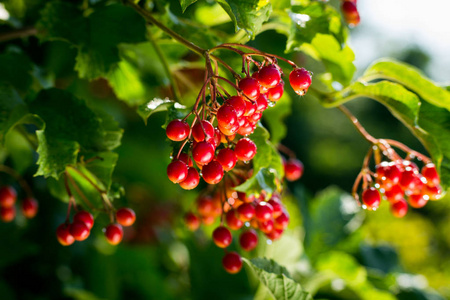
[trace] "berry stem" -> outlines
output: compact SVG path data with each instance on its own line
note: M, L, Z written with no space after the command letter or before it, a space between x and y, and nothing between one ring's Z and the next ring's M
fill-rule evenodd
M358 120L345 106L341 105L337 107L337 108L347 116L358 131L369 143L374 144L378 144L378 140L368 133Z
M95 210L95 208L92 204L84 194L78 186L73 178L68 171L66 174L71 184L77 193L83 201L91 210Z
M65 168L70 168L76 172L86 180L90 184L100 193L106 193L106 191L101 188L96 184L85 174L84 173L73 166L68 166Z
M432 162L430 158L416 151L411 149L402 143L395 140L385 139L386 142L392 146L393 146L405 152L409 156L414 156L423 161L425 164L430 163Z
M277 147L280 152L282 152L287 155L291 158L296 158L296 156L294 152L286 146L282 144L278 144Z
M27 195L27 197L32 198L33 196L32 190L31 189L27 182L26 182L18 172L11 168L4 165L0 165L0 171L9 175L15 179L26 193Z
M71 207L73 206L76 211L77 209L76 202L74 197L70 189L68 182L68 173L67 169L64 173L64 182L66 191L69 197L68 207L65 224L66 222L66 224L70 223L70 215Z

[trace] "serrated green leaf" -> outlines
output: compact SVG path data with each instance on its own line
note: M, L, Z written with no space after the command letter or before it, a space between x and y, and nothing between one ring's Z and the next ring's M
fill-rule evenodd
M183 14L184 13L188 6L189 6L197 1L198 0L179 0L182 10Z
M244 259L247 264L255 273L257 277L263 285L267 287L273 297L277 300L303 300L312 299L309 293L303 290L300 284L291 279L287 271L284 267L278 265L275 261L263 258L258 258L250 260Z
M173 101L174 100L166 99L154 98L154 99L147 103L139 106L137 110L138 114L142 117L146 125L149 117L154 113L162 111L166 111L170 109L170 108L179 109L186 109L186 107Z
M29 58L25 55L20 53L5 53L0 55L0 66L2 66L2 70L0 73L0 82L4 82L9 83L17 90L26 93L32 82L31 72L33 67L31 62Z
M234 24L237 31L242 29L248 32L252 38L257 34L261 27L264 22L268 20L272 11L272 7L270 3L267 3L261 7L259 4L259 0L216 0L228 14L232 20Z

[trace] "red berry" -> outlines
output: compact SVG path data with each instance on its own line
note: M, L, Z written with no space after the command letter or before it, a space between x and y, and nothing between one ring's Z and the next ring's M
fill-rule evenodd
M238 118L244 115L244 114L246 110L246 101L240 96L233 96L224 102L227 104L232 106L235 110L236 114Z
M420 208L424 207L427 203L428 201L428 197L424 197L424 195L420 194L412 194L408 196L408 201L411 207L416 208Z
M171 121L166 128L166 134L169 139L173 141L181 141L187 138L189 134L190 130L189 124L188 123L178 119Z
M70 229L70 233L74 238L75 240L80 241L87 239L90 233L89 229L85 223L81 221L74 221L70 226L69 231Z
M231 244L232 240L232 236L230 231L226 227L220 226L221 227L217 227L213 232L213 238L214 242L217 246L221 248L225 248L229 246Z
M214 153L215 151L213 146L208 142L204 141L205 142L200 142L196 144L193 148L192 153L194 161L202 165L204 165L212 161L214 157Z
M362 200L367 209L372 210L376 210L379 206L381 201L381 197L379 192L376 188L372 187L369 188L363 191L362 196Z
M282 96L284 92L284 82L282 81L274 87L268 90L267 95L267 96L271 101L276 102L281 99Z
M232 128L234 125L238 123L238 117L236 111L233 106L226 104L220 107L216 115L219 126L222 127L226 129Z
M115 245L119 244L122 240L123 236L123 229L121 225L117 224L111 224L107 226L104 231L106 239L110 244Z
M243 221L243 222L250 221L255 215L255 207L250 203L244 203L238 207L237 210L239 219Z
M203 216L213 216L215 211L215 204L212 198L208 196L204 197L202 197L197 200L197 209L200 215Z
M222 264L223 266L226 271L231 274L235 274L239 272L241 270L242 266L242 260L240 256L235 252L229 252L223 257Z
M273 209L271 205L266 202L262 201L257 204L255 208L255 216L258 221L263 222L271 219L273 214Z
M256 104L253 103L249 101L245 101L246 105L246 109L244 115L245 116L249 116L253 114L257 109L257 108Z
M1 188L0 189L0 206L3 207L11 207L15 204L17 196L17 194L15 190L12 186L5 186Z
M289 223L289 217L287 213L283 212L282 214L275 219L274 223L274 227L277 229L286 229Z
M236 124L229 128L226 128L222 127L219 123L218 127L219 129L223 134L224 136L228 136L231 141L232 139L233 141L235 133L239 130L240 127L238 122Z
M187 164L179 160L174 160L168 165L167 169L167 173L169 180L170 180L174 183L178 183L186 179L188 174L188 168Z
M280 216L283 212L282 205L279 201L280 200L271 199L267 202L272 206L273 210L273 217L276 218Z
M194 231L198 229L200 225L200 218L191 212L187 212L184 218L185 223L189 230Z
M251 140L247 138L241 138L237 143L235 147L235 153L237 158L242 161L248 161L252 159L255 155L257 150L255 143Z
M241 233L239 240L239 241L241 248L245 250L246 251L250 251L254 249L257 246L258 242L258 236L255 230L251 229Z
M214 128L212 124L208 121L204 120L200 121L202 122L198 122L193 126L192 131L192 135L195 141L200 142L205 140L205 135L203 131L204 130L208 136L206 140L209 140L209 138L214 138ZM203 130L202 128L203 125Z
M21 209L22 207L22 213L25 217L30 219L34 217L37 214L38 210L38 203L35 198L30 197L26 197L22 202Z
M259 96L256 102L257 110L261 112L267 109L269 103L267 97L265 95L261 94L260 97Z
M260 93L260 85L257 79L251 77L247 77L242 79L239 83L239 87L242 91L245 96L252 100L256 100L259 97Z
M202 176L205 181L210 184L216 184L220 182L224 175L224 171L222 165L217 161L211 161L210 163L202 167Z
M73 221L76 222L84 222L84 223L90 231L91 230L94 224L94 219L93 215L86 211L78 211L74 216Z
M272 232L274 228L274 223L273 219L269 219L269 220L262 222L258 222L258 227L262 232L267 234L268 233Z
M225 217L228 227L233 230L237 230L241 228L243 225L243 221L242 221L238 218L236 210L232 209L227 212Z
M302 68L296 68L290 73L289 78L289 79L291 86L296 93L300 95L304 95L308 89L311 84L311 74L306 69Z
M388 201L392 203L394 203L404 198L404 190L398 184L391 187L391 188L385 191L385 195Z
M66 246L73 244L75 241L74 237L70 234L70 229L69 231L70 226L66 224L63 224L59 225L56 231L57 240L61 245Z
M253 114L247 117L250 122L251 120L251 123L256 123L261 119L262 115L262 113L258 112L254 112Z
M284 231L285 230L274 228L271 232L267 233L264 234L269 238L269 239L275 241L273 240L278 240L281 236Z
M394 216L398 218L401 218L405 216L408 210L408 206L407 202L403 199L400 200L394 203L391 203L391 212L393 215Z
M432 186L436 186L440 184L440 179L434 164L433 163L429 163L424 166L423 167L421 171L422 175L426 178L428 185Z
M16 210L15 206L10 206L12 207L0 207L0 218L2 221L7 223L13 221L16 215Z
M186 190L191 190L198 186L200 179L199 173L198 172L195 168L191 167L189 168L188 169L188 174L185 180L179 183L180 187L181 187Z
M416 185L419 184L420 178L418 177L418 173L414 169L408 168L406 170L402 172L402 174L401 178L399 182L400 186L404 189L411 190L415 189Z
M304 167L301 161L297 159L293 158L292 158L287 161L284 164L285 178L289 181L294 181L299 179L303 175Z
M236 164L237 160L236 156L233 150L228 148L225 148L220 150L217 156L217 160L222 166L224 170L224 171L228 171L234 168Z
M258 73L258 78L257 78L260 84L268 88L272 88L276 86L280 81L281 80L281 76L280 72L276 66L274 65L269 65L261 68Z
M182 161L183 162L189 166L187 167L193 167L193 163L191 159L187 153L180 153L179 158L178 156L178 160Z
M246 118L243 125L241 126L237 132L239 134L244 136L249 135L254 131L254 126L250 123L248 119Z
M116 219L119 224L123 226L129 226L133 225L136 219L135 211L129 208L120 208L116 213Z
M428 196L429 200L439 200L442 196L442 187L439 185L435 186L431 186L425 185L422 191L423 194Z
M359 24L360 20L360 16L357 9L356 5L356 1L344 1L341 6L342 12L347 23L353 26L355 26Z

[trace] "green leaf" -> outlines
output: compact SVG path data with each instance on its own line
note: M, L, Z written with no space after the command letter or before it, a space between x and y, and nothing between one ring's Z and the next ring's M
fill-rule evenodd
M182 8L182 12L184 13L188 6L189 6L197 1L198 0L179 0L180 4Z
M266 191L269 194L280 190L280 185L276 175L272 170L266 168L262 168L255 174L240 185L234 188L237 191L244 192L249 195L253 194L258 196L262 190Z
M301 285L290 278L289 274L285 268L278 265L275 261L264 258L258 258L250 260L244 259L247 264L255 273L257 277L263 285L267 287L273 297L277 300L301 300L312 299L308 293L302 289Z
M92 153L89 157L85 157L86 160L90 158L99 158L90 162L85 166L87 170L95 176L102 184L106 190L110 190L112 182L112 175L118 160L118 154L113 152L102 152L100 153Z
M2 66L2 70L0 73L0 82L8 82L15 88L19 91L27 92L32 82L32 78L31 74L32 68L32 64L30 60L26 55L19 53L6 53L0 55L0 65Z
M242 29L247 31L252 38L258 33L263 23L268 20L272 11L272 7L270 3L265 4L261 7L258 5L260 1L258 0L216 0L228 14L232 20L235 26L236 31Z
M0 143L4 143L5 136L28 112L27 107L20 97L16 91L11 85L1 82L0 83Z
M286 136L287 132L287 128L284 120L287 116L291 114L291 105L292 99L288 93L284 93L281 99L277 103L277 105L266 110L264 112L263 116L264 120L267 124L270 131L270 138L271 142L275 145L279 144L284 137Z
M137 111L140 116L141 116L145 123L146 124L149 117L154 113L162 111L166 111L173 107L175 109L185 109L186 107L180 104L175 102L172 100L166 99L154 98L154 99L147 103L139 106Z

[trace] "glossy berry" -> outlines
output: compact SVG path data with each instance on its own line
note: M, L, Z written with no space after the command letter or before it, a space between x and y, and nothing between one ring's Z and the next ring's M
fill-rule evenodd
M257 204L255 208L255 216L258 221L263 222L271 219L273 214L273 207L269 204L266 202L262 201Z
M283 209L281 204L278 200L272 199L271 199L267 202L272 206L273 210L273 217L276 218L280 216L283 212Z
M242 79L239 83L239 87L242 91L242 93L250 99L255 100L259 97L260 93L260 85L257 79L251 77L247 77Z
M241 233L239 240L239 241L241 248L245 250L246 251L250 251L254 249L257 246L258 242L258 236L255 230L251 229Z
M245 101L246 103L246 109L244 115L245 116L249 116L253 114L257 109L257 105L253 103L250 101Z
M442 196L442 188L440 185L434 186L430 186L426 185L422 190L423 195L424 195L428 196L429 200L439 200Z
M183 162L189 166L187 167L193 167L193 163L191 159L187 153L180 153L179 158L178 156L178 160L182 161Z
M174 183L178 183L186 179L188 174L188 168L187 164L179 160L174 160L168 165L167 169L167 173L169 180L170 180Z
M7 223L13 221L16 215L16 211L15 206L10 206L12 207L0 207L0 220Z
M232 209L227 212L225 217L226 223L230 229L235 230L236 230L240 229L243 225L243 221L239 219L237 214L236 210Z
M274 227L274 221L271 219L268 220L263 222L258 222L258 228L264 233L269 233L273 231Z
M105 228L104 233L107 240L111 245L115 245L119 244L122 240L123 236L123 229L121 225L117 224L110 224Z
M73 221L76 222L76 221L80 222L84 222L88 229L91 230L94 224L94 219L93 215L86 211L78 211L74 216Z
M287 161L284 164L285 178L289 181L294 181L300 179L303 174L304 168L303 164L300 160L293 158L292 158Z
M212 198L208 196L204 197L202 197L197 200L197 207L198 213L202 216L210 216L214 215L215 208L215 204Z
M123 226L129 226L133 225L136 219L136 216L135 211L129 208L120 208L120 209L116 211L116 217L117 223L118 223Z
M266 94L269 100L276 102L282 98L284 91L284 82L282 81L274 87L268 90L268 91Z
M269 239L274 241L279 239L284 231L281 229L274 228L271 232L267 233L264 234L269 238Z
M235 274L239 272L241 270L242 266L242 260L238 253L234 252L229 252L223 257L222 264L223 266L226 271L231 274Z
M245 222L248 221L250 221L255 215L255 207L250 203L244 203L238 207L237 210L239 219Z
M280 81L281 79L281 75L277 67L273 65L269 65L261 68L258 73L258 78L259 83L267 88L272 88L276 86Z
M228 228L221 226L216 228L213 232L213 240L216 245L221 248L225 248L229 246L230 245L232 241L232 237L231 233Z
M38 211L38 203L35 198L29 197L28 197L23 200L21 205L22 213L25 217L30 219L36 216L36 215Z
M15 190L12 186L5 186L1 188L0 189L0 206L3 207L11 207L15 204L17 196L17 194Z
M256 109L261 112L267 109L268 107L269 102L266 96L262 94L258 98L256 102Z
M400 185L394 185L389 189L385 190L385 195L388 201L392 203L394 203L404 198L404 191L401 187Z
M440 184L440 179L434 164L432 163L428 163L422 168L421 173L426 179L429 186L436 186Z
M74 238L75 240L80 241L87 239L90 233L89 229L85 223L81 221L74 221L70 226L69 231L70 229L70 233Z
M181 187L186 190L191 190L198 186L200 179L199 173L198 172L195 168L191 167L189 168L188 169L188 174L186 178L186 179L179 183L180 187Z
M289 78L290 84L293 89L296 93L300 95L304 95L308 89L311 84L311 75L306 69L302 68L296 68L290 73Z
M192 135L195 141L200 142L205 140L205 135L203 131L203 130L207 133L208 139L214 137L214 128L212 124L208 121L204 120L200 121L202 122L198 122L193 126L192 131ZM203 125L203 129L202 128Z
M289 217L287 213L284 212L274 220L274 227L277 229L286 229L289 223Z
M424 197L424 195L420 194L413 194L408 196L408 201L411 207L416 208L421 208L425 206L429 200L428 197Z
M198 229L200 225L200 218L193 213L192 212L188 212L184 217L184 219L185 223L189 230L194 231Z
M237 158L242 161L248 161L252 159L255 156L257 148L254 142L251 140L247 138L241 138L237 143L235 147L235 153Z
M379 206L381 201L381 197L380 194L377 189L373 187L370 187L362 192L362 200L364 205L370 210L376 210Z
M181 141L187 138L189 134L190 130L189 124L188 123L178 119L171 121L166 128L166 134L169 139L173 141Z
M225 148L220 150L217 156L217 160L222 166L224 170L224 171L228 171L234 168L236 164L237 160L236 156L233 150L228 148Z
M391 208L390 206L391 212L395 217L400 218L404 217L407 213L408 209L408 205L406 201L403 199L400 200L394 203L391 203Z
M233 96L228 99L227 99L225 103L232 106L235 110L237 117L239 118L244 115L244 114L246 110L246 101L240 96Z
M212 161L214 157L215 148L208 142L204 141L196 144L193 148L192 153L194 161L198 163L199 164L204 165Z
M341 7L342 11L343 14L346 21L349 25L356 26L359 24L360 20L360 16L357 9L356 4L356 0L355 2L347 0L343 2Z
M206 182L210 184L216 184L220 182L224 175L224 171L222 165L217 161L211 161L209 164L205 165L202 169L202 176L205 181Z
M216 115L219 126L225 128L223 129L228 129L233 127L238 121L238 117L236 111L233 106L226 104L220 107Z
M73 244L75 242L75 238L70 234L70 229L69 231L70 226L66 224L63 224L59 225L56 231L57 240L61 245L66 246Z

